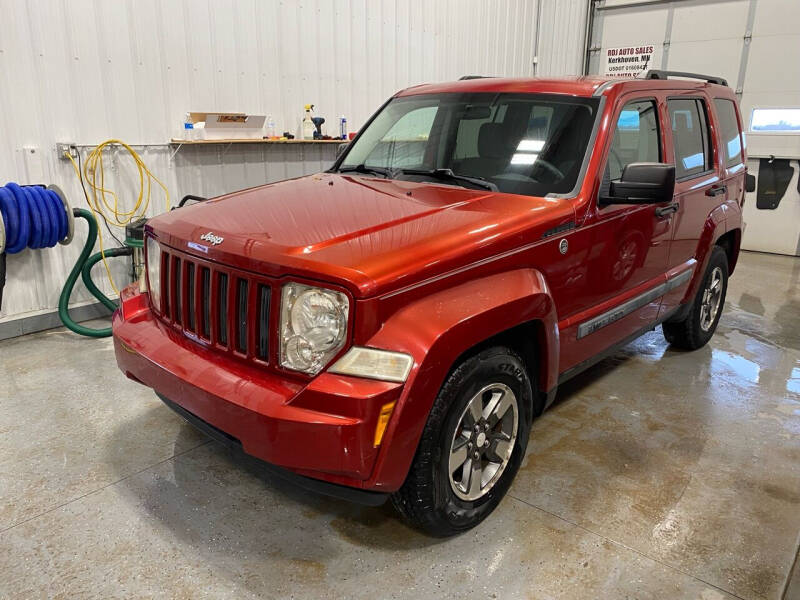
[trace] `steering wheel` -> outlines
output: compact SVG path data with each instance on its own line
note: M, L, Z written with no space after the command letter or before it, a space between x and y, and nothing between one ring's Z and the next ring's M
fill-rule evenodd
M493 177L493 179L502 180L524 182L542 183L538 178L516 171L506 171ZM553 175L559 180L564 178L563 172L548 161L539 158L534 164L531 172L535 171L538 166L543 166L544 170L547 171Z
M534 163L534 168L540 166L554 175L560 180L565 178L564 173L554 165L548 161L540 158Z

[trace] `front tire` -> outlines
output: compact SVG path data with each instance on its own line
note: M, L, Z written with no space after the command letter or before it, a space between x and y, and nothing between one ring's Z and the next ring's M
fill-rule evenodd
M683 320L676 322L665 322L662 327L665 338L674 347L687 350L695 350L705 345L713 336L722 313L727 289L728 277L728 266L727 255L722 247L714 245L702 284L693 301L690 311Z
M521 357L506 347L491 347L464 361L448 376L437 397L428 418L414 461L404 484L392 497L393 504L410 523L432 535L442 537L456 534L474 527L491 513L507 492L525 454L531 426L534 388Z

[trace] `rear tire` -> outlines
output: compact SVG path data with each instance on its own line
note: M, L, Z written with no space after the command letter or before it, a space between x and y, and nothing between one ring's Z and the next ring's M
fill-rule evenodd
M727 256L723 248L715 245L712 250L708 265L701 285L692 303L690 311L681 321L673 322L665 322L662 327L665 338L674 347L687 350L695 350L706 344L711 338L715 331L723 310L727 288L728 278L728 265Z
M393 504L408 522L431 535L441 537L457 534L476 526L493 511L508 490L524 456L531 427L534 387L521 358L512 349L497 346L487 349L464 361L448 376L432 407L412 465L403 486L392 497Z

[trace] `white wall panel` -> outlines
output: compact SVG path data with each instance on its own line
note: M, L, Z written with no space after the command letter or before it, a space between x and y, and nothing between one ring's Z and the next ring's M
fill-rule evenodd
M539 29L539 63L536 75L543 76L583 75L584 47L584 39L586 23L587 0L542 0L540 15L542 25Z
M337 129L337 115L346 114L351 131L359 127L388 96L402 88L425 82L451 80L465 74L532 76L536 49L537 0L305 0L301 3L287 0L0 0L3 23L0 41L0 182L35 183L26 179L22 149L26 144L40 149L45 182L61 185L75 206L86 206L69 163L56 159L54 144L63 140L91 146L112 137L134 144L154 173L166 183L175 201L187 193L209 196L322 170L334 160L334 146L222 146L184 147L174 156L166 141L180 133L182 118L186 111L239 111L273 115L279 130L297 134L305 103L314 103L333 134ZM82 224L71 247L25 252L8 258L8 276L0 322L55 308L62 284L85 236ZM545 75L580 72L586 0L542 0L538 74ZM110 176L117 179L122 202L131 204L134 190L122 156L108 161ZM150 215L165 209L156 189ZM90 300L79 282L74 299ZM119 280L124 281L124 269L117 268Z

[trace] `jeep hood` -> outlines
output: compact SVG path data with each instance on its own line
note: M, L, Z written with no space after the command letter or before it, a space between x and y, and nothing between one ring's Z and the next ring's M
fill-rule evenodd
M470 264L477 260L541 239L543 232L574 219L570 201L489 192L433 183L419 183L330 173L315 175L245 190L159 215L148 222L148 228L162 243L182 251L225 264L274 277L292 275L339 283L361 297L377 294Z

